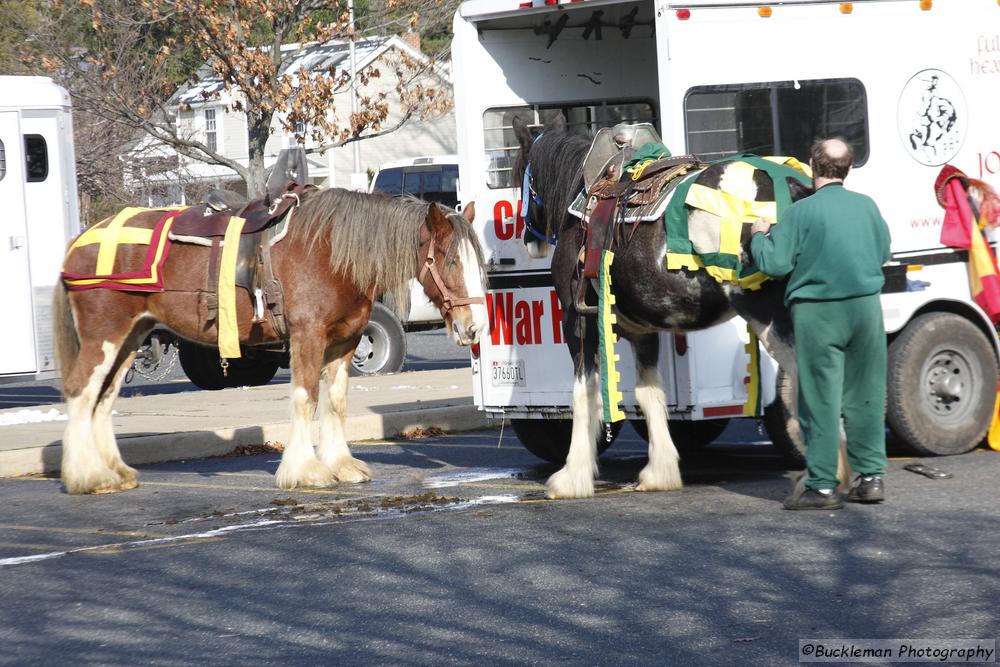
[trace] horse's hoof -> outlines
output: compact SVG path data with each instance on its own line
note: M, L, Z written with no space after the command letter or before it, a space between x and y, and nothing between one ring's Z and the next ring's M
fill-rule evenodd
M683 488L683 483L680 475L679 468L675 465L663 470L654 470L647 466L640 472L636 490L642 492L669 491L675 491Z
M331 466L335 478L338 482L345 483L363 483L371 481L372 477L369 467L364 462L352 457L347 457L338 460Z
M127 490L135 488L139 485L138 480L138 472L133 468L124 464L120 464L116 469L116 471L122 479L122 490Z
M96 489L90 493L94 495L108 494L117 493L137 488L139 485L137 481L133 480L129 483L123 482L114 486L103 487Z
M335 478L331 469L318 460L312 459L301 464L297 470L293 471L291 467L283 463L279 467L276 473L276 486L284 490L289 490L299 487L329 487L335 483Z
M115 493L132 489L137 487L138 483L135 478L128 480L123 479L117 472L107 469L84 476L63 476L63 483L68 494L75 495L90 494L94 495Z
M592 477L582 477L572 475L564 468L551 476L546 484L546 497L550 499L577 499L594 497L594 486Z

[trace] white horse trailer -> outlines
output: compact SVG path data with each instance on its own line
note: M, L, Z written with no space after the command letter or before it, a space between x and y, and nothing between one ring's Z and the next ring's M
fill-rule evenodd
M806 158L813 138L841 134L854 144L857 160L847 186L875 197L893 232L893 263L882 301L890 348L888 422L901 440L924 454L966 451L983 439L993 411L997 380L997 335L987 315L972 301L965 253L942 247L939 241L943 212L934 197L934 181L945 162L1000 189L1000 6L993 0L891 0L848 2L809 0L775 3L703 0L680 3L645 0L471 0L461 5L454 20L453 64L462 203L474 201L481 216L477 222L489 265L491 330L473 361L475 401L487 413L511 418L526 447L557 460L568 438L572 377L571 359L561 344L560 312L545 258L531 257L523 241L519 183L511 183L511 164L517 145L510 123L515 115L537 127L561 111L571 128L587 134L619 122L653 122L674 154L693 153L706 161L745 152ZM700 333L664 337L661 364L675 439L709 439L719 428L696 428L698 421L761 416L747 390L759 380L759 403L780 418L790 397L773 360L763 354L756 379L744 323L736 319ZM625 413L638 418L629 345L619 342ZM787 440L782 418L767 420L774 441Z
M79 231L71 103L66 91L47 77L0 76L0 211L0 283L3 287L3 331L0 349L0 383L56 377L57 371L51 327L51 306L53 290L68 241Z

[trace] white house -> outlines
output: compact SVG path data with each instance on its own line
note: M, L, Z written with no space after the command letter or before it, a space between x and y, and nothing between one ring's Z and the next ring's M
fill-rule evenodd
M147 205L186 204L207 189L221 187L243 193L246 187L231 168L197 161L178 154L171 148L147 138L130 151L125 160L130 163L130 179L136 190L143 193ZM209 71L198 82L180 89L171 101L179 134L196 139L228 158L244 164L249 161L246 117L231 108L237 96L226 91L221 80ZM360 173L370 173L384 162L410 157L454 153L456 149L454 111L449 111L424 119L413 117L400 128L386 135L360 141ZM386 129L397 123L403 113L393 92L397 84L394 64L404 57L423 64L430 61L411 42L418 40L393 37L370 37L355 43L355 59L358 73L378 69L379 77L369 77L367 84L358 83L358 97L373 96L385 91L390 112L382 125ZM310 181L321 186L349 187L354 169L354 146L350 144L317 152L321 145L312 139L308 127L296 128L306 136ZM304 46L290 45L282 47L288 54L284 71L295 72L302 66L311 71L335 68L334 78L351 72L350 45L344 40ZM265 150L265 165L271 166L281 149L297 146L295 133L284 129L277 115L272 123L272 133ZM450 98L451 84L449 68L438 65L427 69L421 76L423 85L446 89ZM337 93L332 111L339 127L347 127L351 106L350 88Z

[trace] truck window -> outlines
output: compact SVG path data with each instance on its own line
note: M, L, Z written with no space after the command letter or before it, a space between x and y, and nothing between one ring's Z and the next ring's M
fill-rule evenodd
M855 150L855 164L859 166L866 162L869 154L866 90L858 79L823 79L693 87L686 93L685 102L687 151L705 160L713 160L740 153L793 156L803 161L808 161L811 143L818 138L842 135Z
M518 146L512 127L513 117L518 116L529 125L541 128L561 112L567 120L568 130L588 137L593 136L599 129L623 122L633 123L648 122L657 126L658 122L653 104L648 101L596 101L570 104L549 104L487 109L484 113L484 139L487 161L487 186L492 189L512 187L511 169Z
M46 180L48 173L48 163L47 146L43 136L32 134L24 136L25 145L26 175L27 182L40 182Z
M391 196L399 196L403 191L403 168L391 168L379 171L372 188L373 192L381 192Z
M457 205L457 165L416 165L404 168L403 193L412 195L429 202L438 202L450 207Z

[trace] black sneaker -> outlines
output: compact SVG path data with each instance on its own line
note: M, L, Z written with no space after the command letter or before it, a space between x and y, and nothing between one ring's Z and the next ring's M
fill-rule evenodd
M877 475L859 475L850 489L846 498L851 502L864 503L878 503L884 501L885 496L883 478Z
M799 495L794 493L784 500L783 506L785 510L833 510L842 508L843 504L838 494L833 489L824 489L820 490L808 488Z

